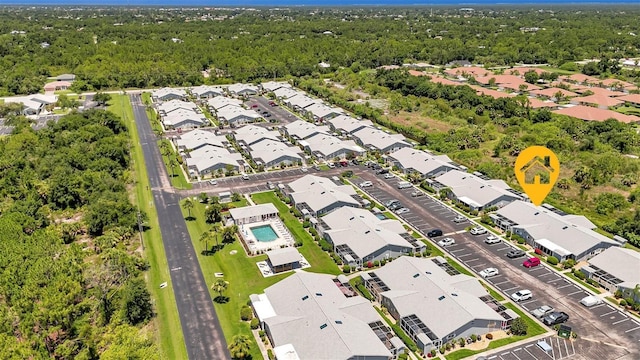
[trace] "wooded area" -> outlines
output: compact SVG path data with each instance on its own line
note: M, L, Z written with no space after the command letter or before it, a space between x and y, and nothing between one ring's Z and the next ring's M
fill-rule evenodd
M423 62L445 64L453 60L466 60L489 67L519 63L547 63L574 69L573 61L595 58L617 59L638 56L640 26L637 20L640 12L636 7L611 6L606 8L588 8L554 7L552 12L526 8L496 8L465 12L455 8L376 8L314 9L308 8L252 11L204 9L165 10L158 8L129 8L74 10L67 8L0 8L0 96L39 92L49 76L70 73L78 75L72 89L79 91L110 88L153 87L172 85L196 85L205 82L225 82L231 79L215 77L221 74L237 81L252 81L264 78L310 75L315 72L329 72L342 66L363 69L408 62ZM205 79L201 71L211 69L211 78ZM331 64L329 68L318 68L320 62ZM629 76L638 78L639 70Z
M136 232L138 214L128 199L127 188L130 158L128 153L129 139L124 123L112 113L101 110L92 110L82 113L72 113L36 132L24 124L16 128L13 135L0 139L0 280L0 359L25 359L29 358L120 359L129 358L152 359L159 357L152 333L143 327L153 315L150 296L141 274L148 266L136 250L140 244Z

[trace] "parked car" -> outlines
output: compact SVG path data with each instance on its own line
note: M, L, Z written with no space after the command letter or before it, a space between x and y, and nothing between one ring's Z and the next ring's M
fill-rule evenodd
M517 258L525 255L525 253L523 250L517 249L510 249L506 254L508 258Z
M491 268L487 268L479 272L479 275L484 278L486 278L498 275L499 273L498 269L490 267Z
M587 307L591 307L602 303L603 301L602 299L594 295L590 295L581 299L580 302L581 304Z
M384 176L385 179L390 179L394 177L394 175L390 173L386 173Z
M318 165L314 165L313 168L318 171L320 170L320 166Z
M549 326L551 326L562 323L566 322L569 318L568 314L564 312L552 312L543 318L543 323Z
M360 182L360 187L363 188L369 187L373 186L373 183L370 181L365 181L361 183Z
M419 197L424 195L425 194L421 191L417 190L411 193L412 198L413 197Z
M274 101L270 101L269 104L271 106L277 106L277 105Z
M259 105L257 104L253 104L252 103L251 108L258 108Z
M404 214L410 212L410 209L403 207L398 209L394 212L399 215L401 214Z
M217 180L213 179L211 179L210 181L209 179L209 184L212 185L217 185Z
M242 174L242 179L245 180L249 180L249 176L246 174Z
M328 163L327 166L331 169L335 168L335 164L333 163Z
M465 216L459 215L455 217L453 221L456 223L461 223L468 220L467 219Z
M433 237L442 236L443 234L442 230L440 229L431 229L427 234L428 237Z
M306 172L308 172L308 168L306 167L301 167L301 171Z
M358 165L361 163L356 159L355 158L351 160L352 164L354 165Z
M519 290L511 295L512 300L517 302L522 301L528 300L532 298L532 294L530 290Z
M448 238L441 239L443 240L438 241L438 245L445 247L445 246L449 246L455 244L455 240L452 238L446 237Z
M389 170L387 169L382 168L382 169L377 170L376 173L379 174L388 174L389 172Z
M344 160L342 160L339 162L341 166L345 167L348 166L348 161Z
M266 118L268 118L272 116L273 115L269 113L265 113L264 116Z
M501 241L501 239L495 235L491 234L493 235L490 235L483 241L487 244L493 244L500 243Z
M389 208L389 209L393 211L397 209L399 209L403 207L401 203L397 202L398 203L394 203L387 207Z
M523 266L527 268L535 267L536 266L540 265L540 259L535 257L531 257L523 262Z
M487 233L487 231L485 228L478 226L471 229L470 232L473 235L481 235Z
M543 305L531 311L531 314L536 317L540 319L544 317L548 314L554 311L554 308L550 306L546 305Z
M269 190L270 189L275 189L275 185L270 181L266 181L268 182L266 183Z
M396 203L400 203L400 201L396 199L393 199L388 201L384 204L387 208L388 207Z

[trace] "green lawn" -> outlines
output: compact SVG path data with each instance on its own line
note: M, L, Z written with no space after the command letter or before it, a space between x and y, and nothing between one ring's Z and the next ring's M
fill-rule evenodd
M300 222L294 215L289 212L289 208L286 204L279 200L274 192L262 192L264 193L253 194L252 199L257 204L272 203L278 208L279 212L282 216L284 223L295 238L301 240L303 245L297 249L307 260L311 266L308 270L312 272L324 273L337 275L341 273L339 268L326 252L323 251L313 240L310 234L305 230Z
M487 290L492 297L498 301L502 301L506 299L502 296L502 295L491 288L481 281L481 282L483 285Z
M447 261L451 266L462 274L464 274L474 277L476 276L470 272L463 267L454 260L452 258L446 257L445 257Z
M383 212L383 215L388 219L398 220L396 216L392 213L390 211L387 211Z
M565 272L567 273L563 273L563 274L579 283L593 292L597 294L601 294L603 291L595 287L576 277L573 273L569 272Z
M516 312L526 323L528 327L527 335L521 336L512 336L490 342L487 348L479 350L475 350L463 349L455 351L449 354L445 355L445 359L450 360L456 360L465 358L491 349L495 349L506 345L545 333L547 329L537 323L511 303L508 303L504 305Z
M184 171L182 171L181 166L179 160L179 155L171 150L169 156L163 156L163 161L167 170L167 172L170 178L172 186L179 189L192 189L192 184L187 181ZM162 142L169 143L169 149L173 149L167 139L162 140L158 141L158 147ZM175 161L175 165L173 169L170 165L171 158Z
M243 305L246 305L249 299L249 295L262 293L264 289L287 277L292 272L264 279L255 263L267 259L266 255L251 257L247 256L243 247L239 241L224 246L222 250L210 256L206 256L201 253L205 248L205 244L199 241L200 235L209 229L210 225L206 224L204 218L204 211L206 205L196 202L191 214L196 220L187 221L187 227L199 261L206 282L209 288L216 280L215 273L224 273L224 278L229 284L224 296L229 297L229 302L224 304L214 303L225 337L229 341L234 335L245 334L251 338L251 350L250 355L252 359L262 359L262 356L252 334L248 322L243 322L240 318L240 311ZM209 289L212 299L219 295ZM183 214L187 217L187 211L183 210ZM232 249L238 253L231 255ZM215 244L209 243L209 247Z
M109 109L124 119L130 132L133 147L131 151L133 172L133 178L135 182L135 201L139 209L147 214L149 219L146 225L149 229L144 232L143 237L146 258L149 263L150 267L146 277L154 302L156 315L154 320L156 329L156 339L163 359L187 359L185 344L172 286L169 280L170 276L159 228L158 218L153 202L152 194L148 189L149 184L141 146L139 142L132 109L128 97L123 95L112 95L112 100ZM168 281L168 286L161 290L158 284Z

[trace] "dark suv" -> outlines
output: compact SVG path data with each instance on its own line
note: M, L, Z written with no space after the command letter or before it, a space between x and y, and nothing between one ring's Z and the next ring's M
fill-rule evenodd
M430 230L427 234L428 237L434 237L441 236L443 235L443 231L440 229L432 229L434 230Z
M551 326L562 323L566 322L569 318L569 315L564 312L553 312L543 318L543 323L549 326Z

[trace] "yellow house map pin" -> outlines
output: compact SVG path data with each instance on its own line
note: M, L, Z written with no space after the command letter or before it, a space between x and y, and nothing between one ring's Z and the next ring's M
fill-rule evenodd
M533 204L537 206L541 205L543 201L552 189L559 176L560 166L557 156L550 150L543 146L531 146L522 151L517 158L514 167L516 177L525 192L529 197Z

